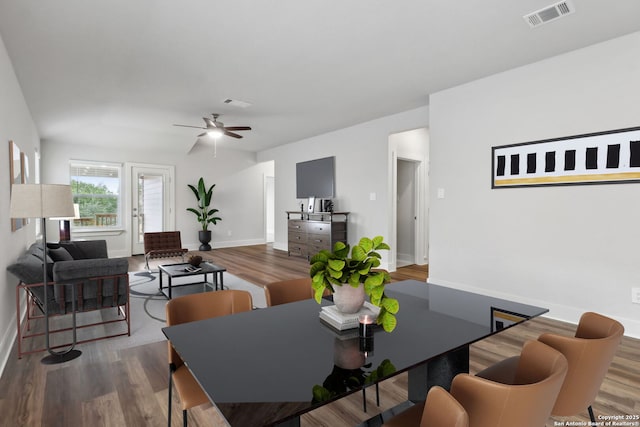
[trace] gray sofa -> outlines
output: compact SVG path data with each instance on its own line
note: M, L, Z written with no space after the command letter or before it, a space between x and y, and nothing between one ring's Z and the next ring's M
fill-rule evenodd
M78 341L83 342L123 335L130 335L128 262L127 258L108 258L106 241L102 240L93 241L67 241L47 245L47 254L43 254L41 243L35 243L13 264L8 267L8 271L18 278L19 282L16 289L17 313L22 313L20 305L22 300L27 302L27 315L24 324L18 315L18 352L20 357L24 354L40 350L22 351L22 339L37 336L31 329L31 322L44 314L43 259L47 257L48 308L49 316L72 314L72 284L76 286L76 312L82 312L114 308L118 311L114 319L108 319L100 322L78 325L81 328L118 322L126 322L126 331L116 328L117 331L104 336ZM27 294L24 300L20 295L21 291Z

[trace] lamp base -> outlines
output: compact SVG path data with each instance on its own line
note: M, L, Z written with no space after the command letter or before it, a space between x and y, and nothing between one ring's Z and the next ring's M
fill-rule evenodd
M79 350L73 349L67 352L59 354L51 354L41 359L41 363L47 365L57 364L66 362L74 359L80 356L83 353Z

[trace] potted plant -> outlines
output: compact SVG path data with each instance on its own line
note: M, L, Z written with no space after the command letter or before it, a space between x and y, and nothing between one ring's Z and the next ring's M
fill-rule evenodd
M197 217L197 221L201 224L202 228L199 232L199 239L202 244L198 249L202 251L208 251L212 249L209 243L211 240L211 231L208 230L209 224L215 224L222 219L215 214L220 211L217 209L209 208L212 201L212 192L215 184L211 185L207 190L204 181L205 180L201 177L198 182L197 188L189 184L187 185L193 192L197 201L197 208L187 208L187 211L193 212Z
M351 254L349 258L350 246L342 242L337 242L332 252L325 250L320 251L310 259L310 273L315 300L319 303L326 290L334 294L334 302L336 302L336 291L342 288L351 288L363 293L362 302L355 310L359 309L364 301L364 295L368 296L371 303L380 308L377 321L388 333L395 329L397 322L395 315L399 309L399 304L396 299L387 297L385 293L385 285L391 281L388 271L376 268L380 265L380 254L376 251L390 249L381 236L377 236L372 239L364 237L351 250Z

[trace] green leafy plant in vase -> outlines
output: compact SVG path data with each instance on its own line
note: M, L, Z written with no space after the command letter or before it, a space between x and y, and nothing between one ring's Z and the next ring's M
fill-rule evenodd
M190 184L187 185L191 189L195 196L197 201L197 208L187 208L187 211L194 213L197 217L197 220L200 224L202 228L199 233L199 239L202 244L199 249L204 251L211 250L211 246L208 244L211 239L211 233L208 229L210 223L215 225L222 219L215 215L220 211L217 209L211 208L212 194L215 184L214 184L207 188L202 177L198 181L197 187Z
M385 331L390 332L394 330L397 324L396 314L400 308L397 300L386 296L385 291L385 285L390 282L390 275L386 270L378 269L381 257L378 250L387 250L391 249L383 240L383 236L377 236L372 239L364 237L353 248L342 242L337 242L334 246L333 251L323 250L313 256L310 260L310 273L315 300L320 303L326 290L334 294L336 286L351 286L355 288L362 286L371 303L380 308L376 323L382 326Z

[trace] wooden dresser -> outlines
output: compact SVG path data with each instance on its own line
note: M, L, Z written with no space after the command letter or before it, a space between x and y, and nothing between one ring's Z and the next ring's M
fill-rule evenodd
M312 213L297 211L287 211L288 227L288 255L303 256L308 259L322 249L332 250L335 243L339 241L347 243L347 225L349 212L316 212Z

